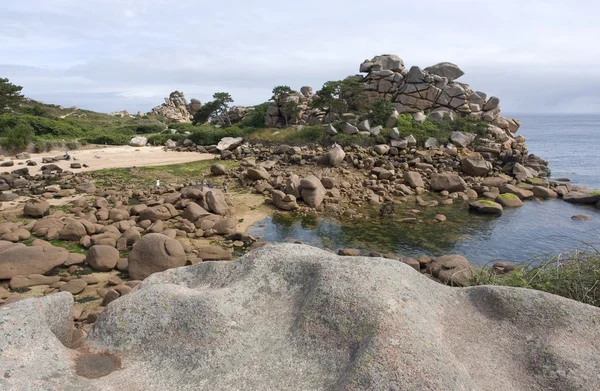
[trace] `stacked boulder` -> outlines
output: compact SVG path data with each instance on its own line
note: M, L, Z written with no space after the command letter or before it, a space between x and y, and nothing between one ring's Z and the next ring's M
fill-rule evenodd
M155 107L152 110L153 113L164 116L170 120L176 122L191 123L194 113L202 107L201 103L196 99L192 99L191 103L188 104L183 92L177 91L173 91L169 96L164 98L165 103Z
M423 69L417 66L406 68L402 59L396 55L384 54L363 62L358 69L363 75L351 76L363 83L368 99L372 102L378 99L385 99L395 104L396 114L409 113L419 122L427 118L433 121L438 121L446 117L453 119L458 116L466 116L473 119L485 121L514 134L521 127L518 120L505 118L500 115L500 100L496 97L488 97L484 92L472 90L469 85L455 81L465 74L457 65L447 62L438 63ZM284 126L286 124L283 108L288 100L293 100L297 103L299 111L297 124L303 125L327 124L341 119L329 116L322 110L311 108L310 102L317 97L310 87L302 87L301 91L291 95L284 100L276 99L274 104L268 107L265 124L270 127ZM343 118L352 118L356 120L351 126L357 126L360 120L345 114Z

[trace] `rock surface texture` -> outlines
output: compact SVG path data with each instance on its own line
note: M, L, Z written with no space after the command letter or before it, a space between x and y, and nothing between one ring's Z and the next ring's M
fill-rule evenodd
M30 389L105 390L128 389L160 390L176 388L180 390L408 390L535 390L600 389L600 330L597 325L600 309L537 291L502 287L452 288L433 282L401 262L381 258L341 257L303 245L266 246L232 262L207 262L152 275L129 294L110 303L89 335L86 344L76 351L63 346L72 298L67 292L36 300L24 300L0 308L0 367L5 375L0 378L1 389ZM109 367L100 378L87 378L95 369L89 367L95 360Z

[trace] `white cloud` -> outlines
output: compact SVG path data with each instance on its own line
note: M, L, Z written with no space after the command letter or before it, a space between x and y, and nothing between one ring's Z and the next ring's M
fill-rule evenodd
M308 85L318 88L326 80L338 79L357 72L360 61L382 53L400 54L407 65L427 66L440 61L455 61L466 73L462 81L501 98L506 111L538 111L575 110L582 107L597 107L600 88L600 47L596 41L600 31L595 19L600 7L595 1L583 0L568 2L557 0L504 1L493 5L477 0L443 0L405 4L389 0L370 3L336 0L325 1L307 0L294 6L282 2L231 0L227 4L214 2L205 4L190 0L100 0L93 2L69 0L22 0L0 4L0 75L24 86L27 96L57 103L76 104L78 99L92 109L110 111L125 109L146 111L175 89L185 91L187 96L207 100L215 91L228 90L240 104L256 104L268 99L273 85L288 84L295 88ZM577 95L577 102L591 102L575 106L567 97Z

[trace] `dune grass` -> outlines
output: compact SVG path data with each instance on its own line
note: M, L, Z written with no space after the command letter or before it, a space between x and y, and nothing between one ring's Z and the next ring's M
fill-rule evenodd
M559 255L542 261L536 264L522 265L518 267L511 273L504 275L496 275L491 268L484 268L476 270L470 282L471 286L482 285L496 285L534 289L558 295L584 303L600 307L600 253L592 247L590 250L573 252L566 255Z

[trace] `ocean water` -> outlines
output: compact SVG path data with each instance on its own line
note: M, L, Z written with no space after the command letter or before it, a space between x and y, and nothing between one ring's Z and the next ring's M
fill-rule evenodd
M437 213L446 214L448 221L443 223L398 224L388 218L379 218L375 209L369 219L359 222L342 221L326 217L298 217L286 214L272 216L250 228L250 233L271 242L298 240L318 247L336 250L343 248L357 248L366 254L371 251L416 257L423 255L437 256L447 254L462 254L475 264L484 265L498 261L507 261L516 263L535 262L536 257L547 257L579 249L600 248L600 210L590 207L570 204L561 200L527 201L522 208L506 209L501 217L474 214L468 211L468 204L462 203L423 210L421 217L425 221L429 220ZM525 137L529 151L548 161L554 178L567 177L574 183L600 189L600 116L522 115L510 116L522 120L522 127L519 132ZM591 217L591 221L573 221L570 217L581 214Z
M530 153L534 153L549 162L553 178L567 177L575 183L588 186L593 189L600 189L600 115L535 115L515 114L510 116L521 120L522 126L518 133L524 136Z

